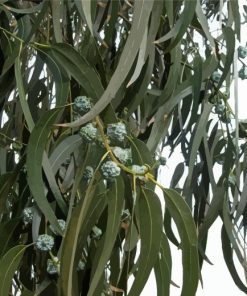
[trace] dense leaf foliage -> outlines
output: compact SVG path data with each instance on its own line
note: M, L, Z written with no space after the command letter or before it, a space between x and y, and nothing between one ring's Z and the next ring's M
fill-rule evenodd
M245 239L247 200L247 167L246 122L238 120L237 107L234 113L229 105L230 85L235 83L235 106L237 106L237 78L247 79L247 69L243 60L247 55L247 49L241 42L241 22L246 23L247 6L237 1L188 0L182 1L67 0L61 1L46 0L18 1L0 0L0 110L0 295L117 295L140 296L152 270L155 274L158 296L169 295L170 287L177 280L171 278L172 262L170 244L176 245L182 251L183 280L181 290L183 296L195 296L203 263L208 260L206 252L208 230L219 216L222 221L222 248L227 267L237 287L247 294L247 287L235 266L235 256L246 271ZM166 161L176 153L182 154L183 159L174 169L165 167ZM160 177L161 170L172 175L169 187ZM155 188L160 188L163 194L157 195ZM134 279L131 286L128 280L131 275ZM242 66L237 70L239 60Z

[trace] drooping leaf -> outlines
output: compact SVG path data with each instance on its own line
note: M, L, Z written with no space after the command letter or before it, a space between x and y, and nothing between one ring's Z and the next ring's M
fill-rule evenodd
M3 295L9 295L9 292L11 287L12 279L14 275L18 268L20 262L25 251L28 246L22 245L17 245L11 249L1 258L0 263L1 268L0 269L0 294Z
M99 214L102 209L102 204L101 202L94 203L94 199L93 196L97 197L96 193L97 185L93 185L93 181L92 179L88 187L84 198L80 200L80 202L77 206L72 213L70 220L68 221L68 225L63 242L61 254L61 267L60 283L59 288L61 291L62 295L76 295L77 287L75 284L76 262L75 261L77 253L77 249L79 242L87 240L87 232L91 232L90 225L90 218L94 217L93 221L97 218L100 218L94 213ZM87 226L85 229L86 232L81 233L83 226ZM100 209L98 208L99 204L101 207ZM89 223L89 225L86 224Z
M151 12L153 4L153 0L151 0L146 2L142 1L135 1L134 7L133 24L120 59L117 67L103 95L98 97L99 99L93 108L84 116L73 123L67 124L67 126L71 127L75 127L83 124L94 118L97 115L110 103L123 83L129 72L135 59L137 53L139 49L140 43L146 27L148 23L149 16Z
M19 55L16 59L15 64L15 74L17 86L19 93L20 102L22 107L22 110L26 120L28 127L30 131L33 129L34 125L33 119L31 113L26 99L26 95L24 87L22 74L21 69L21 62L20 57Z
M226 78L228 74L233 60L235 48L235 41L234 32L230 27L226 27L222 30L225 37L227 53L226 54L226 58L224 64L224 68L222 69L222 73L219 83L218 81L217 89L219 89L223 82Z
M199 266L197 244L197 235L195 226L190 210L188 206L183 199L175 190L171 189L163 189L167 209L168 209L177 227L178 231L181 241L182 259L183 267L183 283L181 295L183 296L190 295L195 295L199 279Z
M20 218L16 218L9 221L0 224L0 240L2 243L0 246L0 259L4 253L16 243L13 238L13 234L17 227L20 222Z
M128 294L128 296L140 295L148 278L150 273L156 262L159 250L162 232L162 214L159 200L156 194L151 190L142 188L140 197L138 201L139 209L140 217L139 215L140 225L140 234L141 244L140 255L138 261L138 270L135 276L135 279L131 288Z
M99 261L94 264L93 269L94 270L92 279L90 284L90 288L88 294L88 296L94 295L94 292L96 289L105 267L110 257L120 225L121 216L123 208L124 202L124 189L123 182L121 178L117 178L111 189L107 195L108 207L108 214L106 230L104 240L104 245L100 253Z
M78 135L72 135L68 137L67 137L56 147L52 153L49 158L50 164L51 162L52 169L54 173L57 173L57 171L61 165L76 149L77 148L81 145L82 141L81 137Z
M97 73L94 68L90 65L86 59L82 56L72 47L68 45L63 43L53 45L50 49L56 60L65 70L69 75L73 76L76 81L84 88L88 95L90 97L95 100L95 101L99 99L102 94L104 89Z
M34 128L31 134L28 145L27 152L27 167L28 183L33 196L38 205L40 209L49 221L54 227L58 232L62 234L58 223L55 214L46 198L45 193L45 187L42 178L42 164L43 154L45 150L46 142L52 128L52 126L56 121L57 118L60 111L59 109L52 109L54 110L47 111ZM61 207L63 208L64 201L61 201Z
M158 256L157 261L154 267L154 269L156 280L157 292L157 296L169 295L170 289L171 279L172 259L170 248L167 238L164 233L162 235L160 247L160 252Z
M234 282L239 289L245 293L247 293L247 287L242 281L235 266L235 264L233 258L233 250L231 246L231 244L226 231L223 224L221 231L222 249L225 262L230 273L234 281Z
M185 33L189 24L191 22L195 12L196 6L197 1L193 0L185 0L184 3L184 7L183 12L174 26L167 34L156 41L156 43L158 43L163 42L171 38L173 38L173 39L170 45L166 48L166 52L170 51L173 48L178 44Z

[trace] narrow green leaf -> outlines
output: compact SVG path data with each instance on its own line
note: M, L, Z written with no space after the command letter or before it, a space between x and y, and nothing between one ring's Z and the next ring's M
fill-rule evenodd
M188 188L189 187L191 183L193 170L197 155L198 151L198 149L202 140L203 136L204 135L207 122L207 120L211 111L212 107L212 105L208 103L206 103L205 102L203 111L202 113L197 124L196 131L194 135L192 145L189 162L189 171L186 182L185 187L186 188Z
M184 9L177 22L169 33L157 40L156 43L160 43L165 41L173 37L174 37L170 45L166 48L166 52L168 52L178 44L183 36L186 32L188 27L192 20L194 16L197 1L195 0L185 0L184 3Z
M225 262L234 282L238 288L246 294L247 294L247 287L242 281L235 266L235 264L233 258L233 252L230 241L229 239L225 228L223 224L221 231L221 233L222 249Z
M88 216L92 215L95 210L97 211L97 206L94 208L90 208L94 202L94 198L96 191L97 186L93 184L93 178L88 187L84 198L80 200L80 202L72 213L71 218L68 225L63 242L61 254L61 269L60 278L61 282L59 286L61 290L61 295L76 295L74 292L76 288L74 279L76 270L75 261L77 251L78 243L84 238L80 236L82 227L88 220Z
M91 15L91 1L87 1L81 0L82 10L83 10L86 21L87 24L89 29L92 36L94 36L93 29L93 27Z
M52 46L50 50L57 62L67 71L69 75L73 76L78 83L85 89L88 94L88 96L97 101L101 96L104 90L98 74L94 68L90 65L86 59L82 56L71 46L63 43L59 43Z
M133 137L134 138L129 138L129 139L131 146L133 162L134 164L143 165L148 165L151 167L154 163L151 153L145 143L140 140Z
M27 149L27 167L28 183L33 196L38 205L40 209L49 221L60 234L62 234L61 230L57 221L57 219L49 203L46 198L45 193L45 188L42 177L42 164L43 154L45 150L46 142L53 125L55 123L59 113L61 110L57 109L53 109L46 112L42 118L38 122L34 128L30 136Z
M119 176L107 194L108 204L108 212L107 225L105 234L104 245L101 251L99 260L93 268L93 276L90 285L88 296L94 295L95 290L103 273L105 267L110 257L112 250L114 246L116 237L119 230L121 218L124 202L124 185L122 180Z
M118 65L105 91L102 96L100 96L98 101L92 109L85 115L76 121L65 125L71 127L76 127L81 125L91 120L103 110L111 101L115 96L117 92L124 82L134 62L140 46L146 27L148 24L150 14L152 10L153 4L153 0L145 1L141 0L134 3L134 10L132 27L127 40L124 48L121 55Z
M54 172L53 171L46 153L44 153L42 162L44 170L45 173L51 190L60 208L65 215L67 212L67 206L62 196L59 188L56 181Z
M16 82L19 93L20 102L25 119L27 123L28 127L30 131L33 129L34 125L33 119L29 108L28 103L26 99L26 95L24 87L21 69L21 63L20 56L18 56L15 61L15 74Z
M58 64L58 63L52 55L50 49L42 48L38 48L38 53L41 58L47 65L52 74L53 78L55 82L56 88L55 97L56 95L56 107L62 106L66 104L69 91L69 78L62 66Z
M164 219L164 227L167 238L168 238L178 249L180 245L176 237L172 228L172 220L171 215L167 208L165 208Z
M63 1L53 1L51 0L50 3L51 7L53 24L54 36L57 43L62 42L63 40L61 25L60 21L61 19L61 12L63 5ZM86 2L88 2L87 0Z
M54 150L51 154L49 158L50 163L52 167L54 174L56 174L58 170L62 163L64 163L65 159L69 157L82 143L82 141L81 137L77 134L76 135L72 135L65 138Z
M9 293L13 277L18 268L20 262L24 253L24 252L28 246L24 245L18 245L9 250L1 259L0 262L1 269L0 267L0 295L9 295Z
M6 253L7 250L12 247L15 242L14 243L13 237L13 233L19 224L20 222L20 218L13 218L13 219L6 222L0 224L0 241L2 242L0 246L0 259L4 253Z
M246 207L247 203L247 198L246 200L247 192L247 173L245 176L244 183L241 195L240 194L240 199L238 205L237 204L237 209L235 218L235 222L237 222L240 217L243 213Z
M134 72L129 82L128 81L127 87L129 87L132 83L136 81L136 80L139 76L141 72L142 68L145 63L145 58L147 43L147 27L144 33L143 38L140 45L140 48L137 61L136 67Z
M4 6L7 7L8 11L10 11L21 14L32 14L37 12L41 10L44 4L43 2L39 4L31 7L29 8L16 8L9 6ZM1 3L8 2L6 1L0 1Z
M214 53L215 51L215 43L214 39L211 34L209 30L209 27L207 19L203 12L202 8L199 2L197 2L196 9L196 13L202 28L205 33L206 36L210 44L213 51Z
M192 89L193 101L193 105L192 107L190 121L187 127L188 131L190 129L194 122L196 122L197 118L197 112L199 104L201 91L202 79L202 60L199 54L195 56L193 68L194 74L192 80Z
M224 64L224 68L222 70L222 75L219 82L218 81L217 89L221 89L220 88L223 82L226 78L229 73L233 60L235 48L235 40L234 31L229 27L224 27L222 30L225 38L226 44L227 53L226 54L226 59Z
M199 279L199 266L198 251L197 246L198 244L196 228L194 222L191 212L188 206L182 197L175 190L171 189L164 189L164 194L166 206L175 222L181 239L182 260L183 266L183 284L182 289L181 296L195 295Z
M241 19L239 5L238 1L232 0L229 1L230 8L232 12L233 17L235 26L234 29L238 39L240 42L241 24Z
M136 273L135 279L131 288L128 294L130 296L140 295L150 274L150 273L156 262L159 251L163 225L162 220L162 216L161 205L158 197L153 191L148 189L142 188L140 197L138 200L139 209L140 231L141 246L139 259L138 260L138 270Z
M155 263L154 269L156 280L157 292L157 296L160 296L169 295L170 291L171 275L172 264L172 260L170 248L169 243L165 234L163 233L162 235L160 247L160 251L156 264Z
M182 162L180 162L176 167L173 174L170 184L171 189L172 188L175 188L177 185L179 181L183 175L184 173L184 163Z

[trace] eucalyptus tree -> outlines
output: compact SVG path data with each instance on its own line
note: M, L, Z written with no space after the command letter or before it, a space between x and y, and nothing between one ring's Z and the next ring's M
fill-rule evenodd
M239 289L247 294L247 287L235 266L237 259L246 271L246 255L245 251L247 167L246 122L239 120L237 110L238 102L237 79L247 79L247 70L244 59L247 54L245 44L241 43L241 27L245 25L247 8L241 1L209 0L164 1L118 0L10 1L0 0L0 103L1 107L0 180L0 295L121 295L140 296L152 270L154 271L158 296L169 295L170 287L177 279L171 277L172 266L171 243L178 247L182 254L183 277L181 296L195 295L204 261L211 263L206 251L208 231L218 217L222 220L222 249L225 261L233 280ZM172 168L165 167L166 162L178 150L184 160ZM230 85L234 85L235 113L229 104ZM164 185L160 171L172 175L170 186ZM162 194L156 195L157 187ZM132 275L133 285L128 281Z

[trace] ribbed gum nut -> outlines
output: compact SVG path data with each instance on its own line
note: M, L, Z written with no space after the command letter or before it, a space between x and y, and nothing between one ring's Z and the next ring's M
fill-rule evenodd
M80 259L78 263L77 270L77 271L81 271L85 269L85 263Z
M132 160L131 149L127 148L128 149L124 149L120 147L112 147L112 150L114 154L120 161L121 162L124 164L132 163L131 162Z
M159 160L160 164L164 166L165 164L166 166L167 159L166 158L161 156Z
M100 238L102 234L102 230L96 226L95 225L92 229L92 238L97 239L99 239Z
M52 260L53 259L48 259L47 262L47 273L52 274L50 275L59 274L60 270L60 263L58 258L56 257Z
M246 58L247 54L247 47L239 46L238 49L238 57L243 59Z
M63 232L64 232L66 227L66 223L65 220L61 219L58 219L57 221L62 231ZM54 234L59 235L59 234L54 228L51 224L50 226L49 226L51 230Z
M26 224L32 223L33 217L33 208L31 207L26 207L28 208L24 208L23 211L23 222Z
M90 99L85 96L79 96L75 98L73 106L73 110L78 113L80 114L84 114L88 112L92 108L92 104L90 100Z
M52 236L45 234L41 234L43 235L39 235L37 240L36 245L37 249L39 249L41 251L48 251L52 250L52 249L54 245L54 238Z
M118 122L120 123L110 124L107 127L107 134L110 139L115 140L121 142L123 142L125 137L127 134L126 127L124 123Z
M101 167L101 170L104 177L104 178L109 179L115 178L116 177L120 175L121 170L117 165L115 162L111 161L109 161L105 162Z
M243 80L247 79L247 67L244 66L240 69L239 73L239 77Z
M87 142L91 142L96 139L97 133L97 127L96 129L92 123L88 123L88 124L82 127L79 132L80 136Z
M132 171L136 174L140 174L142 175L146 173L147 169L147 167L143 165L143 166L136 165L132 165L131 170L132 168Z
M221 75L218 71L214 71L212 75L213 76L211 76L213 81L218 82L220 81Z
M86 166L84 171L83 174L83 179L86 180L90 180L93 176L94 173L94 169L90 166Z
M225 106L222 104L217 104L215 107L215 113L220 114L222 114L225 110Z

